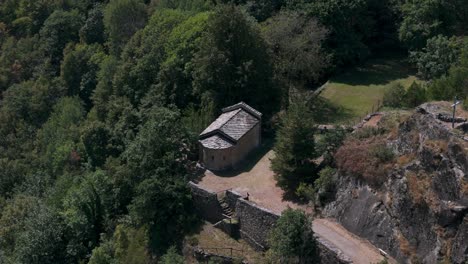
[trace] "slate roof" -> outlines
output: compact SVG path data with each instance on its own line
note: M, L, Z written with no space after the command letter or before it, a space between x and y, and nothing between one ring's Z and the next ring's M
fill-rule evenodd
M231 141L227 140L223 137L215 134L210 137L204 138L206 139L201 139L200 142L203 146L208 147L212 149L225 149L233 146L234 145Z
M261 121L262 114L253 108L242 102L235 105L222 109L223 113L200 134L200 143L207 148L216 149L221 149L228 148L236 144L239 139L241 138Z

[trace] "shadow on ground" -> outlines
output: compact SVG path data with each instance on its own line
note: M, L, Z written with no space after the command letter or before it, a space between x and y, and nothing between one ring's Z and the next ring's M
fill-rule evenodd
M237 176L242 173L251 171L253 168L266 153L272 149L274 142L275 141L271 138L264 138L260 147L247 156L241 164L237 168L229 170L216 172L216 175L222 177L233 177Z
M367 86L370 85L384 85L396 79L403 79L415 74L416 71L403 56L399 55L396 57L387 58L391 55L370 59L361 65L333 78L332 81L338 83L343 83L356 86L361 85Z
M320 96L317 96L311 103L310 107L313 113L314 121L318 124L325 124L342 123L351 119L354 117L353 113L351 110L335 104L328 99Z

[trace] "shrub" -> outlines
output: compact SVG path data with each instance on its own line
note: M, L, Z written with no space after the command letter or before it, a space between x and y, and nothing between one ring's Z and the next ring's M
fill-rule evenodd
M466 99L464 100L463 101L463 106L464 110L468 110L468 96L464 98Z
M162 256L160 264L181 264L185 263L184 257L178 254L178 253L175 247L173 246L169 248L165 255Z
M306 201L313 201L315 197L315 193L314 186L311 185L306 183L300 183L295 193L301 200Z
M394 160L395 159L395 155L393 151L384 144L381 144L374 146L370 151L373 156L377 158L380 162L389 162Z
M270 247L269 255L271 256L273 263L320 263L319 259L318 250L314 236L311 220L307 217L303 211L299 210L294 210L289 208L284 211L269 235L268 240Z
M359 139L365 139L381 135L385 132L384 129L376 127L363 127L355 132L353 135L354 138Z
M388 87L387 88L384 94L383 101L383 103L385 106L397 108L401 107L403 102L405 93L405 88L399 83L395 83L397 84L393 84Z
M378 157L378 155L382 155L384 159L388 158L387 154L373 154L373 149L380 147L377 146L384 144L384 138L380 137L375 137L363 140L359 140L354 138L347 140L343 146L339 149L335 155L336 163L340 171L354 177L363 180L370 185L377 188L381 186L386 181L389 162L382 162Z
M408 90L405 95L405 106L412 108L418 106L423 103L427 100L426 92L425 89L415 82L413 82L413 83Z
M389 263L387 258L384 259L377 263L375 264L388 264Z
M329 167L326 167L320 171L319 174L319 178L315 180L314 185L316 191L322 190L326 192L328 192L332 191L335 185L334 179L334 175L337 171L333 168Z
M330 167L326 167L320 171L319 174L319 178L315 180L314 185L314 189L318 196L319 201L322 202L327 199L330 198L331 194L334 192L336 183L335 182L335 176L336 170Z

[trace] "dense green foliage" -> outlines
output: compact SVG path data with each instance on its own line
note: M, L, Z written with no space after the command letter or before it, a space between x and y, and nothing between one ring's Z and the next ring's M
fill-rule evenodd
M427 101L427 93L426 89L416 82L413 82L411 86L407 90L400 84L390 85L385 92L384 96L383 101L384 106L395 108L407 107L408 108L413 108Z
M290 88L294 87L299 88L303 88L318 81L329 65L329 59L322 49L322 43L325 39L328 33L326 29L322 26L313 18L308 17L297 12L290 11L279 13L265 22L263 30L264 35L273 52L273 58L276 80L280 82L283 86Z
M427 40L426 47L421 50L423 51L412 52L411 56L418 68L418 73L423 79L428 80L438 78L447 73L451 66L459 62L462 48L464 44L462 40L455 37L449 38L440 35Z
M274 228L269 235L269 243L270 247L269 254L272 263L320 263L320 259L318 254L318 250L312 228L312 222L304 212L300 210L295 210L288 208L282 214Z
M399 37L404 44L412 50L420 49L425 46L427 40L440 34L448 36L453 35L462 35L466 34L466 24L468 17L468 2L461 0L448 1L444 0L416 0L405 2L401 7L403 19L399 31Z
M440 78L435 80L429 87L428 92L432 99L441 100L453 100L454 97L458 97L458 99L465 100L468 96L468 47L464 47L460 60L458 64L451 67L446 75Z
M414 108L425 102L427 99L427 93L425 89L419 84L417 82L413 82L413 83L408 89L405 94L404 103L406 107Z
M278 185L289 191L295 191L301 182L313 182L315 174L316 166L312 160L316 155L314 133L314 122L310 111L304 101L296 99L297 101L291 104L281 117L281 121L277 133L275 146L274 147L275 155L271 162L271 167L274 172L278 182Z
M217 9L214 15L210 17L210 22L207 27L207 31L200 43L200 50L195 55L194 61L193 82L195 91L203 97L207 96L218 103L217 107L233 104L242 100L265 113L270 114L277 109L279 96L277 87L272 80L272 66L267 51L267 45L261 36L258 27L235 6L224 6Z
M197 221L186 184L195 174L197 155L197 136L225 106L244 101L264 113L264 128L272 132L277 115L281 117L273 163L280 185L293 192L310 193L330 192L331 171L324 171L317 179L317 168L313 160L318 152L326 152L325 162L333 165L332 156L344 138L344 131L324 136L331 143L315 146L313 117L318 116L319 102L296 103L293 94L317 87L332 74L361 62L370 55L389 49L410 52L421 75L429 84L414 83L407 91L389 89L391 105L412 107L428 99L465 99L468 95L468 50L462 42L468 20L468 5L466 0L385 0L111 0L0 0L0 263L148 263L154 260L179 264L182 239ZM275 246L276 253L299 257L310 253L305 240L285 252L284 246ZM293 212L293 228L307 220Z
M385 106L397 108L403 106L403 102L405 94L405 89L401 84L397 83L397 84L390 85L385 92L383 100L383 103Z
M109 4L105 8L103 21L108 34L110 50L111 50L113 54L120 54L126 43L133 35L136 31L145 25L146 15L145 6L141 0L111 0Z

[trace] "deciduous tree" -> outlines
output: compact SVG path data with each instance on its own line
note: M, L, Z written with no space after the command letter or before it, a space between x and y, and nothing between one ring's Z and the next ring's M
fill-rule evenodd
M111 0L104 10L104 25L109 38L109 45L113 54L115 55L119 55L125 45L138 30L144 27L146 20L146 13L145 6L142 0Z
M56 10L48 17L40 31L40 37L43 44L42 49L51 64L52 75L57 73L63 56L63 50L69 42L79 42L79 30L81 27L83 22L83 18L77 10L68 11Z
M320 263L320 259L312 227L312 223L308 217L302 210L294 210L289 208L284 211L269 235L270 256L273 263Z
M209 93L213 95L217 108L219 108L243 101L267 114L271 114L278 106L280 97L276 86L272 81L272 66L265 42L261 36L257 25L242 12L239 8L232 5L218 7L214 14L210 16L207 31L202 40L199 52L195 55L193 76L195 90L200 96L205 93Z
M468 48L468 41L464 44L464 40L456 37L448 38L441 35L428 39L425 47L421 51L411 52L411 58L416 64L418 68L418 75L427 80L431 80L440 77L448 72L448 70L460 60L462 48L465 44Z
M264 25L263 32L273 54L276 79L284 83L283 85L287 88L294 87L299 88L303 88L307 85L318 81L329 65L329 59L325 52L322 48L322 44L326 38L328 31L314 19L300 13L291 11L289 12L282 12L268 20Z

